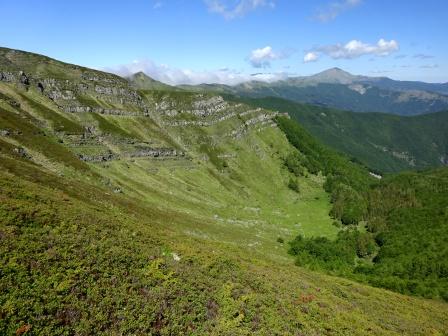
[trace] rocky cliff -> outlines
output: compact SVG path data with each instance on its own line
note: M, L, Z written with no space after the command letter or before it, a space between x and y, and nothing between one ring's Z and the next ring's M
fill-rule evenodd
M272 120L276 113L259 109L251 109L243 105L227 102L221 96L215 95L158 90L140 91L127 80L118 76L56 61L46 57L10 49L0 48L0 83L5 90L14 92L12 96L21 96L27 102L22 104L36 119L47 123L48 130L55 133L60 139L80 160L94 163L131 158L188 158L194 155L195 148L186 129L194 127L206 128L217 127L226 131L220 133L224 137L240 137L250 128L260 129L267 126L276 127ZM47 119L49 114L56 118L62 117L79 125L82 131L74 132L66 128L57 129L53 123ZM10 105L20 100L5 94L2 99ZM126 127L134 127L138 125L145 127L137 133L126 131ZM37 105L46 110L46 114L39 113L31 108Z

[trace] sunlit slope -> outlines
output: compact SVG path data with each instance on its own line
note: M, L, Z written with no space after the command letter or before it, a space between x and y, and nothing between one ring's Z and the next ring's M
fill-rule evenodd
M225 101L218 95L168 91L136 91L119 77L48 60L46 69L39 66L37 73L13 72L26 63L21 52L8 52L5 58L11 59L16 68L11 67L10 75L1 84L2 128L5 134L1 139L29 156L29 160L61 174L89 180L108 189L112 192L141 201L161 210L174 210L200 218L204 224L175 223L177 229L186 234L232 243L274 256L285 257L284 248L276 239L289 240L298 232L308 235L323 235L334 237L337 231L328 215L330 207L328 195L322 190L323 178L312 175L300 178L300 194L287 187L292 176L284 166L284 158L294 150L274 122L274 112ZM47 143L63 152L65 162L61 161L46 149ZM29 133L46 132L41 138L30 140ZM51 78L57 71L59 79ZM81 166L90 172L81 172ZM39 56L33 55L30 62Z
M30 334L58 335L63 334L200 334L232 335L313 334L435 334L443 332L448 322L448 307L442 303L411 298L304 270L293 265L280 238L287 241L298 233L334 237L337 231L328 214L330 207L329 198L322 188L323 176L308 174L298 178L299 192L288 187L294 176L286 169L284 160L294 149L272 120L276 113L226 101L219 96L165 91L137 91L116 76L61 63L35 55L3 49L0 59L0 239L1 259L0 296L1 310L0 333L12 334L25 329Z
M0 325L1 333L10 334L21 328L29 328L30 334L60 335L64 333L91 334L226 334L230 335L315 334L356 335L443 334L448 322L448 307L444 303L408 297L293 267L289 261L272 261L246 248L183 234L176 225L205 225L199 218L173 210L160 211L142 202L109 192L106 188L60 176L23 158L8 155L2 150L0 185L1 242L2 270L1 286L2 318Z

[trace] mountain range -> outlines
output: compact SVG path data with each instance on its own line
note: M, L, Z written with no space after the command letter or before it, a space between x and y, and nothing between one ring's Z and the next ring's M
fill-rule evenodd
M418 170L448 165L448 111L443 111L414 116L401 116L383 113L360 113L294 102L280 98L267 97L263 98L242 98L229 95L228 99L285 113L298 122L308 131L322 142L364 164L373 170L384 173L397 172L407 170Z
M372 169L382 173L395 172L412 169L422 169L446 165L448 161L448 111L439 111L423 115L405 116L386 113L380 113L348 111L316 105L300 103L276 97L266 97L252 98L233 93L222 93L227 99L288 114L302 125L308 131L324 143L358 160ZM324 82L328 85L345 85L363 82L383 82L390 86L401 87L422 87L443 90L445 84L431 84L420 82L405 82L395 81L385 78L371 78L363 76L353 76L339 69L332 69L314 76L297 78L291 80L306 86ZM138 73L128 78L132 86L142 89L155 90L182 90L182 88L169 86L153 79L143 73ZM183 87L183 90L192 89L197 92L198 87ZM206 92L216 92L216 87L212 86L211 90ZM201 90L210 88L210 86L201 86ZM358 107L358 101L354 101L354 106Z
M296 121L317 111L325 124L324 112L331 120L325 127L334 136L340 121L347 130L347 143L357 141L349 122L358 123L354 114L279 101L266 101L170 87L139 74L130 79L22 51L0 47L0 334L153 335L289 335L344 334L351 335L444 334L448 320L448 301L447 197L448 183L447 168L380 176L359 161L373 161L373 156L357 158L333 150ZM398 116L376 141L383 147L396 126L412 135L418 121L405 126ZM377 128L381 120L366 114L363 128ZM406 149L422 157L414 162L433 164L424 154ZM391 169L401 170L396 161L388 161ZM413 142L407 141L397 147L401 150ZM437 124L438 114L428 125ZM439 139L427 137L425 144Z
M292 77L285 80L270 82L253 81L231 86L216 84L204 84L196 86L180 86L188 90L204 90L255 98L268 97L276 97L303 103L308 103L316 105L360 112L381 112L408 116L440 111L448 108L448 83L440 84L406 81L398 81L383 77L355 76L336 67L311 76L305 77Z

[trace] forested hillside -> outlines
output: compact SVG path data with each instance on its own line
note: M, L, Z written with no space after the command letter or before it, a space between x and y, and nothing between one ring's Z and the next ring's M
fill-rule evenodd
M302 153L306 153L308 158L326 158L320 168L327 178L325 188L331 193L333 206L331 213L334 218L340 219L342 229L335 240L330 240L324 237L297 236L290 244L290 253L296 257L296 264L316 270L323 270L407 294L412 294L448 300L448 214L448 168L430 171L401 173L373 182L365 178L366 174L358 174L359 168L343 157L327 155L322 147L303 136L304 130L292 120L279 117L279 124L291 143Z
M230 97L228 99L235 99L252 105L287 113L315 137L329 146L361 162L372 169L383 173L423 169L448 165L448 111L412 117L403 117L380 113L358 113L327 108L311 105L297 103L277 98L246 99Z

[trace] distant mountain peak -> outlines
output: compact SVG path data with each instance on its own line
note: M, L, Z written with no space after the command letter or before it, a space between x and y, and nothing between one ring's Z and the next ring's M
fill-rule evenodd
M349 74L348 72L338 67L334 67L330 68L326 70L322 71L323 72L329 72L340 73Z
M320 82L331 83L349 84L353 82L353 81L358 77L354 75L337 67L335 67L323 71L310 77L310 79Z
M156 82L156 80L149 76L145 73L142 71L138 71L140 72L135 73L129 77L134 78L144 79L149 81Z
M135 73L127 78L130 83L135 87L141 89L149 89L147 90L156 89L174 89L171 86L154 79L142 71L138 71L140 72Z

